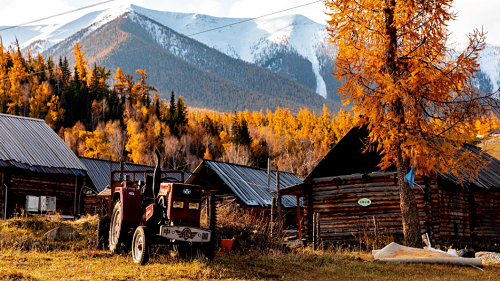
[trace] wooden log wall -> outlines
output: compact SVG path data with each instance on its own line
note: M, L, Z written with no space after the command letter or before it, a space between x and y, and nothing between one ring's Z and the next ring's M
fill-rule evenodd
M455 186L445 182L440 182L437 199L432 206L440 211L434 217L434 228L438 228L438 232L434 234L435 238L441 240L457 240L471 242L484 242L488 243L500 241L500 213L498 207L500 203L500 189L496 188L487 189L481 188L474 188L465 189L459 186Z
M491 243L500 243L500 188L493 188L489 190L481 189L473 189L474 194L471 206L471 225L473 226L472 237L474 240Z
M271 217L271 207L252 206L242 205L241 207L246 211L248 211L256 220L261 221L265 223L269 222ZM292 225L297 225L297 210L296 206L291 208L282 208L282 212L284 217L285 226ZM301 210L301 215L303 218L303 210Z
M311 179L309 206L306 211L320 213L321 233L321 238L328 240L349 240L354 239L362 232L374 232L373 215L377 218L379 232L384 232L392 234L403 234L399 192L395 173L373 173L366 175L360 174L336 177ZM475 188L466 189L462 187L439 180L431 180L416 177L415 181L419 185L414 188L422 233L427 232L433 243L440 243L444 241L477 242L500 241L500 212L498 208L500 204L500 188L489 189ZM372 203L368 206L364 207L358 204L360 198L369 198Z
M75 184L78 192L80 187L78 185L76 175L36 173L19 169L15 169L11 171L11 180L8 193L9 207L13 211L22 209L25 209L26 195L41 196L56 196L56 210L63 215L75 215Z
M314 178L311 184L312 212L320 213L321 239L328 240L344 240L353 239L362 232L373 232L373 215L377 218L379 232L383 232L395 234L402 234L402 223L400 207L399 190L395 173L374 173L367 175L361 174L329 178ZM424 227L428 215L424 209L426 199L423 191L415 186L415 194L419 211L419 219L423 228L422 232L427 231ZM358 204L358 199L367 198L371 200L371 205L364 207ZM425 182L420 177L415 180L420 186L425 187Z
M432 216L431 220L432 228L432 235L429 234L431 240L438 241L456 241L471 242L471 230L469 214L469 191L461 187L453 185L444 185L441 181L438 186L431 188L430 193L432 198L431 203Z
M4 174L3 169L0 169L0 220L3 220L4 216L5 204L5 195L4 178Z
M103 204L102 200L106 200L107 202L107 198L101 198L97 197L97 194L85 194L84 199L84 200L83 214L96 215L94 214L100 215L104 215L106 211L102 206L103 206Z

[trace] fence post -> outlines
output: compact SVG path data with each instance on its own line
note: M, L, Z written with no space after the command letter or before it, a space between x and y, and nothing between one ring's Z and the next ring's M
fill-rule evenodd
M282 216L281 199L280 184L279 171L276 171L276 181L277 201L277 234L280 241L281 241L282 237Z
M321 235L320 218L320 213L316 213L316 226L317 244L318 244L317 248L321 248Z
M373 216L374 225L375 233L375 247L373 248L378 249L379 249L378 232L378 227L377 220L375 216Z
M271 229L271 235L273 238L275 225L276 215L276 197L272 197L271 204L271 219L270 223Z
M316 213L313 213L312 218L312 236L313 250L316 250L317 248L317 238L316 231L317 233L316 222Z

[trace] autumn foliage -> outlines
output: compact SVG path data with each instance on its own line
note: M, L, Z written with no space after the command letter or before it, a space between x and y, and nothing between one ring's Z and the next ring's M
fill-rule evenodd
M481 94L474 86L474 74L478 71L480 51L485 48L485 34L477 29L469 35L469 43L465 50L455 50L449 40L448 23L457 17L452 10L453 0L419 1L407 0L327 0L326 5L330 11L328 26L331 41L337 49L335 76L342 81L341 95L362 114L370 130L370 141L383 156L380 165L383 169L395 164L398 174L406 245L419 247L418 216L413 192L403 178L413 165L411 160L415 155L417 174L434 175L436 171L453 174L460 179L475 176L479 168L483 167L482 158L465 149L461 150L463 143L474 139L478 128L477 121L481 122L491 115L490 111L497 102L491 93Z
M175 92L171 92L168 100L161 100L153 85L149 85L147 69L138 69L134 75L125 73L119 68L113 73L104 67L95 64L91 67L87 64L82 48L75 44L75 65L72 72L67 58L60 58L58 64L54 64L51 58L46 59L39 55L35 57L23 57L18 47L10 48L1 53L0 68L0 112L45 119L77 155L87 157L151 165L155 164L154 149L159 147L164 167L191 171L204 159L216 160L264 168L267 166L267 158L271 159L272 168L293 172L302 177L306 176L318 162L358 121L358 115L341 110L335 115L325 106L320 114L304 109L294 112L286 108L254 112L245 111L226 113L187 107L180 96L176 97ZM490 118L476 120L475 131L468 131L471 136L480 135L487 136L498 127L498 120L492 115Z
M285 108L255 112L248 111L228 113L186 107L182 98L171 91L169 100L161 100L154 86L148 84L148 74L146 69L138 69L134 75L123 73L119 67L113 75L107 68L95 64L90 67L78 42L74 47L75 62L72 72L67 58L60 58L58 64L54 64L51 58L46 59L41 55L23 57L18 46L3 51L0 70L0 112L45 119L77 155L94 158L122 161L151 165L155 164L154 149L158 147L165 167L192 171L204 158L260 167L267 167L267 159L271 158L272 168L294 172L301 176L306 176L321 158L359 119L343 110L336 115L332 114L325 105L320 115L305 109L295 112ZM114 80L112 88L109 83L113 76Z

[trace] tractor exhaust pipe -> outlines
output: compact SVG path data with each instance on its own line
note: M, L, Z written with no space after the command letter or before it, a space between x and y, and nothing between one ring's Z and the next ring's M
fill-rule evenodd
M155 153L157 158L157 164L154 171L153 192L155 200L156 199L158 195L160 189L161 177L162 174L160 166L161 164L160 154L158 150L159 149L155 149Z

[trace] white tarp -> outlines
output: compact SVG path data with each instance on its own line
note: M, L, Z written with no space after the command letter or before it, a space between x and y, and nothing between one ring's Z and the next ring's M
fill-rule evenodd
M388 245L374 254L375 260L390 262L409 262L432 263L442 263L480 266L482 265L481 259L477 258L462 258L439 251L436 251L407 247L393 242Z

